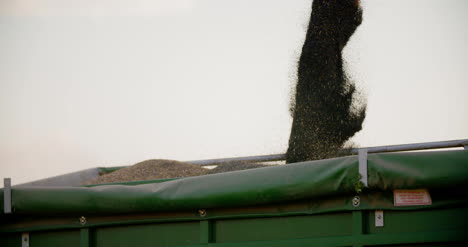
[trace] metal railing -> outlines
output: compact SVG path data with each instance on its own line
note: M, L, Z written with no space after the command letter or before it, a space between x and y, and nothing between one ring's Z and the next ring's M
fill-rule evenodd
M434 149L461 147L468 149L468 139L461 140L458 140L422 143L408 144L383 146L352 149L351 154L358 154L359 150L363 150L366 149L368 153L395 152ZM82 182L99 176L100 168L91 168L88 169L57 176L43 179L18 185L16 186L77 186ZM229 162L262 162L281 161L285 160L285 154L273 154L271 155L248 156L242 157L226 158L202 160L198 160L186 161L186 162L203 166L216 165Z
M372 147L356 148L351 150L351 154L358 154L360 149L367 149L368 153L398 152L405 151L425 150L430 149L452 148L459 147L463 147L468 150L468 139L463 139L461 140L442 141L436 142L417 143L411 144L406 144L383 146ZM259 162L280 161L285 160L286 156L285 154L274 154L270 155L248 156L241 157L225 158L216 159L200 160L185 161L186 162L203 166L220 164L230 162Z

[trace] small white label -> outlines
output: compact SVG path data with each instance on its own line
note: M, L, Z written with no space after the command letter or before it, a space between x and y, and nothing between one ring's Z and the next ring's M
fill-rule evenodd
M25 247L29 247L29 233L22 233L21 241L22 245L20 246Z
M384 215L382 210L376 210L375 213L375 226L378 227L383 227L384 225Z
M394 205L397 206L408 206L427 205L431 205L432 201L429 192L425 189L417 189L413 190L394 190Z

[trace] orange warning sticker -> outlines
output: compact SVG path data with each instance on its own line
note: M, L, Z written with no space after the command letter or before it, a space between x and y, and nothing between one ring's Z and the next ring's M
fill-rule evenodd
M431 205L432 201L429 193L427 189L416 189L414 190L394 190L394 206L406 206L427 205Z

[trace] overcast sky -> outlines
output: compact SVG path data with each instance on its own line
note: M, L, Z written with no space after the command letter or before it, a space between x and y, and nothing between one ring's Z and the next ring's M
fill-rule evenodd
M146 159L157 158L188 160L280 153L286 152L291 124L288 108L291 89L295 82L296 65L309 19L311 0L79 0L1 0L0 9L0 177L9 177L16 184L93 167L129 165ZM368 101L368 111L363 130L352 139L361 147L468 138L468 27L468 0L368 0L363 2L364 20L345 50L347 68Z

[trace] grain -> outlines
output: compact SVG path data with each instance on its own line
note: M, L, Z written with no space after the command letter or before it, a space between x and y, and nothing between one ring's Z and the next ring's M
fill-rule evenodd
M342 52L348 41L362 21L362 11L358 0L314 0L309 24L298 65L297 80L294 97L291 104L291 112L293 119L288 148L286 156L287 163L291 163L335 157L340 155L340 150L349 138L362 129L362 124L366 115L366 106L365 101L356 90L354 83L344 71Z
M203 175L208 173L208 170L198 165L172 160L156 159L152 159L141 162L129 167L123 168L111 173L103 175L94 179L84 182L83 185L96 184L123 182L146 180L165 179L169 178L186 177Z
M267 167L272 165L265 164L236 161L219 164L214 168L210 170L202 167L203 166L173 160L157 159L152 159L137 163L135 165L124 168L118 170L84 182L82 185L101 184L126 182L148 180L175 178L197 176L209 174L213 174L233 171Z

